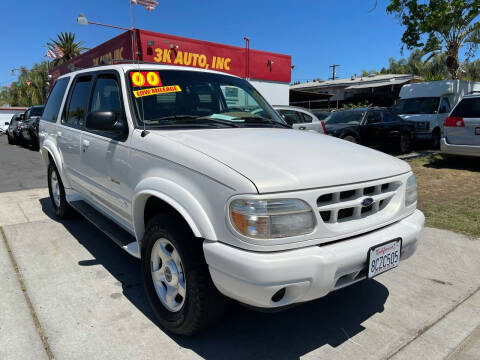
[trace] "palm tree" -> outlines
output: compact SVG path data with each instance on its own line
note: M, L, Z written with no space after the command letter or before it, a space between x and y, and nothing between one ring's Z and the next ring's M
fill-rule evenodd
M53 51L57 48L63 52L63 56L56 59L52 62L54 66L61 64L73 58L78 55L87 48L82 47L82 41L75 41L75 34L71 32L62 32L59 34L57 34L57 39L53 40L53 39L49 42L47 44L48 49Z

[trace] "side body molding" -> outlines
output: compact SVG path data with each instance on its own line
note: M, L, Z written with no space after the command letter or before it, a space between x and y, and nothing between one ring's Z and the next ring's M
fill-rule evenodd
M48 155L50 154L54 161L56 167L60 174L61 179L65 188L71 188L71 184L70 184L68 179L65 175L63 163L63 159L55 144L49 139L47 139L43 142L41 151L42 157L47 167L49 163Z
M195 236L210 240L216 240L216 234L213 226L207 214L202 206L197 200L195 196L174 182L170 180L159 178L148 178L143 180L136 186L132 203L132 215L135 235L140 246L145 231L144 220L144 209L148 198L152 196L161 199L178 211L189 225L192 231Z

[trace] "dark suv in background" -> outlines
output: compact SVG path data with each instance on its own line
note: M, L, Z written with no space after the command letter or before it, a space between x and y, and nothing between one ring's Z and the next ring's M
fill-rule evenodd
M24 126L21 127L21 139L23 140L23 144L27 146L30 145L36 150L39 149L39 137L38 139L39 120L43 113L44 107L43 105L37 105L31 107L26 110L25 115L25 121Z

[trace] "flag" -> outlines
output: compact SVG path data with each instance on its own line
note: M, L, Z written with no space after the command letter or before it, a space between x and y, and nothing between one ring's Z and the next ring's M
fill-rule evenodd
M131 4L136 4L144 7L149 11L151 11L155 9L155 8L158 4L158 2L154 0L130 0Z
M50 58L61 58L65 55L64 54L61 48L59 48L56 44L55 47L48 49L47 50L46 56Z

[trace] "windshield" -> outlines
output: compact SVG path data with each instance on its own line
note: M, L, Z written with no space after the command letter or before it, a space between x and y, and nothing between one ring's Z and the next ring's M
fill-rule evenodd
M43 106L41 107L34 107L32 108L30 113L30 117L37 117L42 116L44 107Z
M355 110L351 111L347 111L339 111L331 113L328 117L324 120L325 124L331 125L332 124L356 124L356 125L360 124L366 112L366 111Z
M225 127L270 126L289 127L285 123L254 87L245 80L225 75L181 70L142 70L129 72L130 91L137 120L139 126L154 127L203 127L208 126Z
M440 97L420 97L422 98L417 98L401 99L392 107L392 111L396 114L432 114L437 113Z

